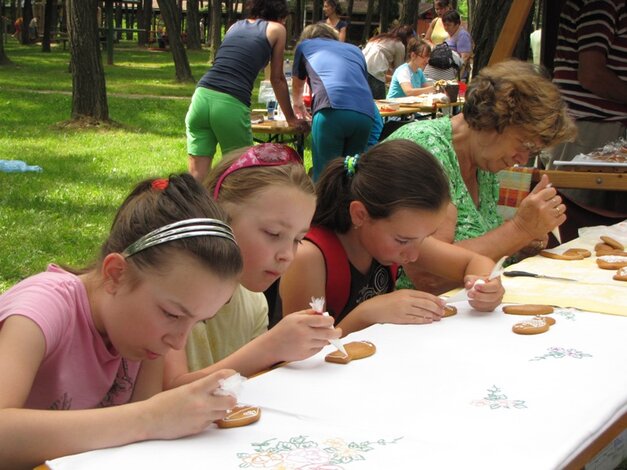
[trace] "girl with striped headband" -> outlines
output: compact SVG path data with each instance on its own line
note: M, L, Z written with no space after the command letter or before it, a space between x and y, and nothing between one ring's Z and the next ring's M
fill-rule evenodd
M215 395L221 380L234 374L233 370L223 370L176 390L162 392L163 357L169 350L183 348L190 330L196 322L209 318L232 296L242 265L240 251L222 210L211 201L203 187L189 175L140 182L117 211L109 236L102 246L98 261L83 270L65 269L52 265L44 272L25 279L0 296L0 375L8 385L0 393L0 462L11 468L32 467L48 459L105 447L117 446L145 439L171 439L199 432L235 405L235 397Z
M295 260L281 280L280 289L283 311L288 313L306 306L311 297L326 297L328 310L345 335L377 323L429 323L439 320L443 314L444 301L434 295L416 290L394 290L397 268L418 265L469 287L478 278L486 279L494 264L492 260L469 251L434 239L430 237L444 220L449 199L448 181L438 161L427 151L409 140L381 142L363 154L333 160L324 171L316 187L318 199L311 230L299 248ZM494 279L469 291L470 303L476 310L491 311L499 304L504 292L499 279Z

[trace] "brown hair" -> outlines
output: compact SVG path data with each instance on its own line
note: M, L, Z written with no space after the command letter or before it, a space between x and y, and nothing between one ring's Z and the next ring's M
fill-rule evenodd
M379 34L371 38L370 41L376 42L385 39L389 39L396 40L402 42L404 46L407 46L408 40L415 36L415 32L412 26L408 25L402 25L392 29L388 32Z
M339 33L332 27L324 23L317 23L306 26L300 35L299 42L308 39L322 38L339 40Z
M572 120L567 114L567 109L559 90L549 79L544 69L527 62L511 59L483 68L473 80L466 91L463 115L470 128L477 130L494 130L501 134L508 126L519 126L531 137L540 137L545 148L571 139L576 135L576 128Z
M436 211L450 200L448 180L441 165L429 152L410 140L398 139L377 144L359 157L354 175L350 176L345 168L343 157L332 160L324 170L316 187L318 202L312 224L326 227L339 233L346 233L351 227L349 208L351 201L362 201L372 219L381 219L389 217L396 209L407 208Z
M425 55L429 56L431 53L431 48L428 42L420 38L412 37L408 42L406 50L406 60L409 61L411 53L421 56Z
M154 179L145 180L136 185L118 210L113 222L109 236L101 247L98 265L109 253L122 253L128 246L153 230L178 221L195 218L211 218L226 221L226 215L210 197L203 187L189 174L172 175L162 183L165 189L153 189ZM150 269L157 271L166 267L169 260L175 259L178 253L184 252L194 257L213 273L220 277L233 278L239 274L243 266L239 248L231 241L223 238L211 236L199 236L175 240L150 247L128 258L128 262L140 270Z
M243 204L255 197L258 192L268 187L282 185L299 189L306 194L315 195L314 185L301 163L287 163L282 165L272 166L258 166L242 168L228 175L222 182L219 190L218 201L224 203ZM208 192L213 195L218 180L234 161L242 155L249 148L244 148L230 152L222 158L219 164L214 167L204 181L204 185Z

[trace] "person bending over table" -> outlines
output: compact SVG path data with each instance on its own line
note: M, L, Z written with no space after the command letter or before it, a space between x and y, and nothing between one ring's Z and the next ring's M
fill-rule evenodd
M427 81L425 77L422 69L427 65L431 50L429 45L426 41L416 38L412 38L408 41L407 50L407 62L396 69L393 74L388 93L387 98L394 98L406 96L415 96L426 93L430 93L434 91L434 87L426 85Z
M395 131L388 139L409 139L429 150L442 164L450 180L451 202L448 208L446 221L433 236L450 243L454 243L496 260L503 256L515 255L519 258L535 254L546 246L549 232L566 221L565 206L545 175L521 204L513 218L504 223L497 211L499 186L496 173L517 164L523 165L543 149L573 138L576 132L557 87L532 64L514 60L508 60L483 69L473 80L466 93L464 111L456 116L410 123ZM399 281L400 288L413 284L434 293L442 293L452 287L450 283L417 269L408 268Z
M301 131L308 130L308 123L297 119L294 114L290 102L288 86L283 71L283 62L286 37L286 30L282 22L288 15L287 0L252 0L249 19L237 21L227 32L210 69L200 80L193 96L186 118L187 148L189 156L189 171L197 180L202 181L209 171L218 143L223 154L236 149L252 145L253 141L250 119L251 94L258 74L270 60L272 86L289 126Z
M360 49L351 44L339 42L337 32L331 27L322 23L306 26L301 35L300 42L295 50L292 80L292 95L295 111L298 117L305 118L310 117L303 102L303 95L305 80L309 80L313 96L312 111L313 116L312 125L313 180L317 180L328 162L339 155L352 155L363 152L366 148L375 116L373 96L367 81L366 62Z

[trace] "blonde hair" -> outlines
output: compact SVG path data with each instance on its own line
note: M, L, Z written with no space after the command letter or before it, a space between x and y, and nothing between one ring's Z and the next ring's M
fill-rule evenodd
M246 203L252 199L261 191L269 187L285 186L300 189L303 193L315 196L315 190L312 180L307 174L302 164L296 163L287 163L282 165L272 166L257 166L245 167L230 174L222 181L217 199L220 204L230 203L238 205ZM219 164L211 170L204 182L205 187L213 195L218 180L234 161L246 152L249 147L235 150L224 156Z
M473 80L466 91L463 115L470 128L477 130L495 130L500 134L508 127L516 126L521 128L532 138L539 137L545 147L551 146L575 138L576 128L574 122L567 114L567 109L559 90L549 79L544 69L527 62L511 59L482 69Z
M300 36L299 42L308 39L323 38L339 40L339 33L332 27L324 23L315 23L305 27Z

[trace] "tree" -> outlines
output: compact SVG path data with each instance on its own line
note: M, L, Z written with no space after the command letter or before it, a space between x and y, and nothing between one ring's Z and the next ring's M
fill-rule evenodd
M23 20L20 41L23 44L31 44L30 34L30 30L29 26L31 21L33 17L31 0L24 0L23 4L22 15Z
M362 38L362 44L364 44L368 41L370 34L370 27L372 23L373 12L374 8L374 0L368 0L367 5L367 9L365 21Z
M5 17L1 15L0 16L0 66L6 65L10 65L12 63L6 54L4 48L5 37L6 31Z
M402 13L399 21L401 25L412 25L415 27L417 23L418 15L418 3L414 0L402 0Z
M150 35L150 31L152 27L151 21L152 17L152 0L144 0L141 4L141 11L138 11L138 27L140 31L138 35L138 45L146 45L149 43Z
M97 0L67 0L67 21L70 55L70 66L72 74L73 89L72 94L72 109L71 116L72 120L86 120L100 122L109 122L108 108L105 77L101 59L97 20Z
M169 45L173 57L175 68L176 80L180 82L192 82L194 81L186 52L181 39L181 25L178 9L175 0L157 0L161 14L167 28Z
M213 62L217 53L217 51L221 44L221 28L222 24L221 19L222 15L221 0L211 0L211 22L210 27L211 49L211 61Z
M42 52L51 52L51 41L52 27L56 22L56 0L47 0L45 5L44 18L44 28L42 42Z
M200 29L199 26L200 21L198 0L187 0L187 39L186 41L188 49L199 50L201 49Z

